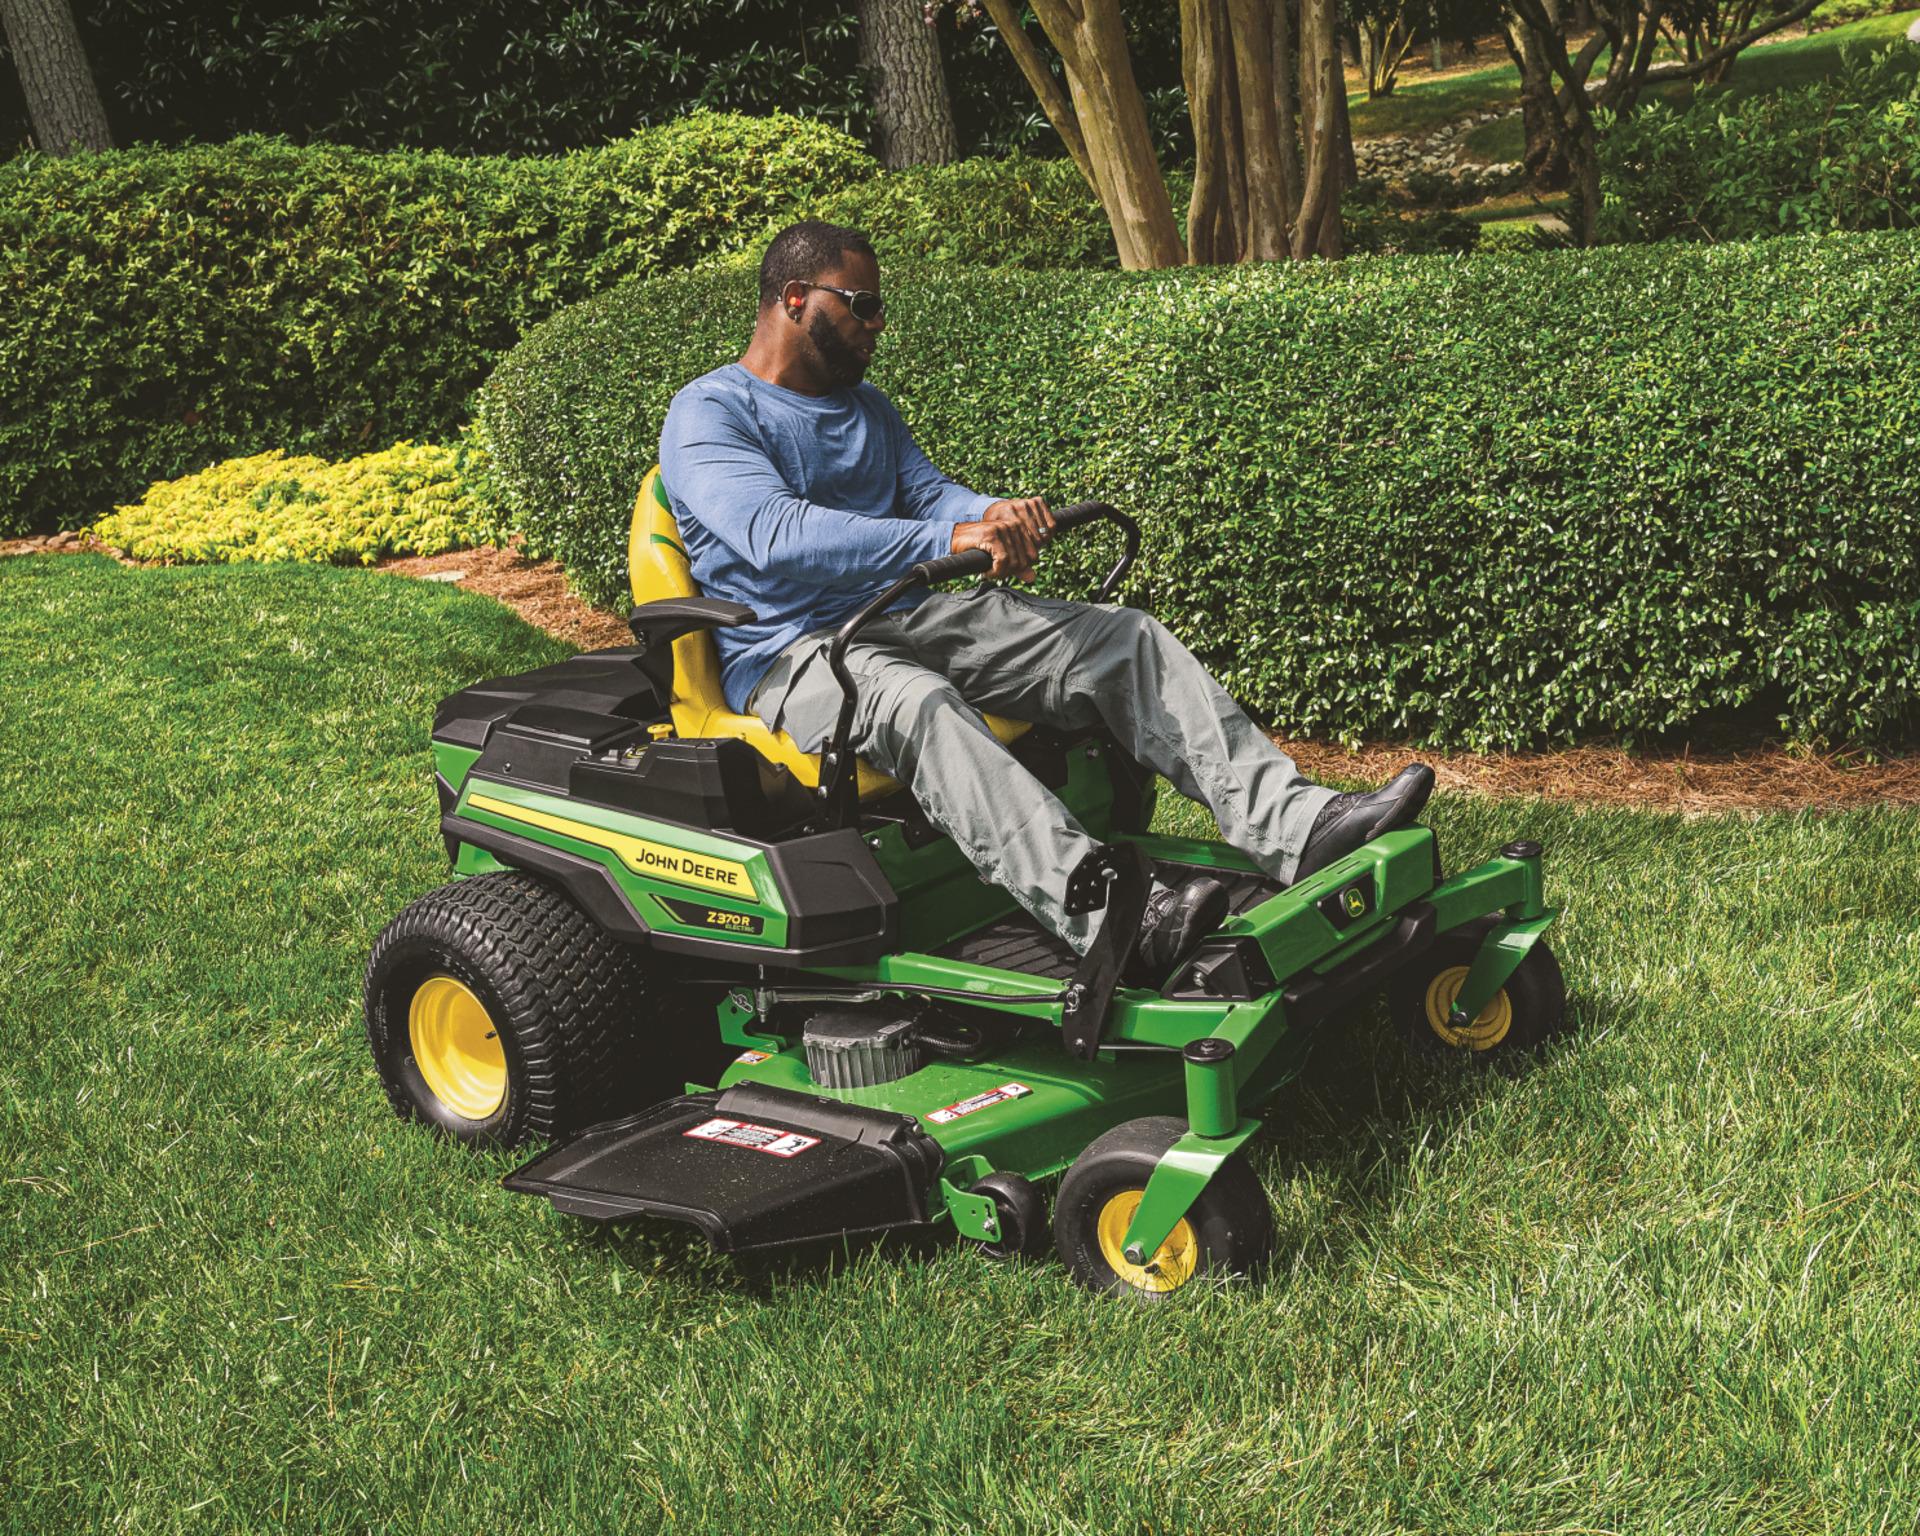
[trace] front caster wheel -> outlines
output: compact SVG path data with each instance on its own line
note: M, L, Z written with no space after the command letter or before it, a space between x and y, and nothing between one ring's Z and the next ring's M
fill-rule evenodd
M364 981L365 1019L372 1055L395 1111L467 1143L505 1146L556 1138L649 1100L632 1079L632 1033L645 993L636 954L599 928L557 888L533 876L517 872L473 877L437 889L409 905L383 930L370 957Z
M1054 1232L1057 1251L1075 1280L1092 1290L1145 1303L1163 1301L1201 1276L1247 1275L1257 1272L1270 1257L1276 1236L1265 1192L1242 1154L1236 1153L1226 1161L1156 1253L1135 1264L1126 1257L1122 1243L1156 1164L1188 1128L1183 1120L1172 1117L1149 1117L1124 1123L1091 1143L1066 1173L1055 1205Z
M992 1258L1004 1260L1036 1258L1044 1254L1050 1242L1045 1201L1032 1182L1018 1174L995 1171L972 1185L968 1193L990 1196L994 1203L999 1235L995 1240L975 1244L981 1251Z
M1544 942L1536 942L1498 993L1469 1021L1453 1021L1454 1005L1485 936L1500 920L1484 919L1441 936L1429 950L1395 980L1389 1007L1412 1048L1427 1054L1459 1054L1481 1064L1518 1058L1565 1030L1565 984L1556 958Z

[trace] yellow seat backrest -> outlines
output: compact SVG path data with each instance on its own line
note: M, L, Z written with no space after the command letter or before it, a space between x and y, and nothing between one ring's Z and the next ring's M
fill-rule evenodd
M771 761L785 766L808 788L819 785L820 755L802 751L787 733L772 731L759 717L730 711L722 693L717 651L711 632L699 630L673 642L674 681L671 708L675 733L684 738L737 737L750 743ZM630 581L635 604L700 595L657 465L644 478L632 518L629 545ZM862 800L888 794L901 786L863 761L858 764L858 793ZM1000 740L1009 741L1029 728L1028 724L989 715L984 718Z

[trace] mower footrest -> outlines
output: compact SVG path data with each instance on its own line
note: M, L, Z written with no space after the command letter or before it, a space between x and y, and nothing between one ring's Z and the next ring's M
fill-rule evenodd
M558 1210L602 1222L645 1214L690 1222L721 1252L755 1249L924 1224L942 1163L942 1150L914 1118L779 1089L743 1084L721 1093L703 1093L667 1100L635 1116L594 1126L535 1158L502 1180L509 1190L547 1196Z

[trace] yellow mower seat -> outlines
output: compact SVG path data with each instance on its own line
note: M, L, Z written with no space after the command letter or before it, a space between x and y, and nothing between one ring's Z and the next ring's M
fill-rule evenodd
M786 732L772 730L757 716L732 712L723 696L716 645L710 632L700 630L673 641L673 692L671 710L675 733L682 738L735 737L744 740L770 760L787 768L804 785L817 788L821 770L819 754L802 751ZM630 582L635 605L700 595L657 465L644 478L634 509L629 542ZM861 800L883 796L900 788L896 781L860 760L857 764L857 788ZM986 714L985 721L998 739L1007 743L1031 728L1028 723Z

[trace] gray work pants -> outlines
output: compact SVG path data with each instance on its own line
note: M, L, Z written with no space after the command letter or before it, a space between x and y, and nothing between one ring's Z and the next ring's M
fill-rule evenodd
M1313 821L1334 791L1310 784L1176 638L1148 614L1122 607L1062 601L993 585L959 595L936 594L909 612L884 617L867 626L846 656L860 689L851 742L868 762L904 783L934 825L953 838L984 876L1005 887L1045 926L1084 954L1099 914L1068 915L1063 906L1067 876L1096 845L1060 801L1014 759L981 720L981 711L1072 730L1104 725L1133 757L1212 810L1226 838L1277 880L1290 881ZM827 660L831 630L809 634L781 654L753 692L748 708L807 750L820 750L831 735L844 697Z

